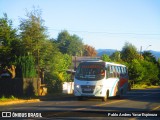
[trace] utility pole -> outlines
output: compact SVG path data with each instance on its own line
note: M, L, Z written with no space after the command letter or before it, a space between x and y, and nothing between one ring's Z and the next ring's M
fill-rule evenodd
M140 57L142 57L142 45L140 48ZM147 48L143 50L145 51L151 46L153 45L149 45L146 47Z
M142 45L140 48L140 57L142 57Z

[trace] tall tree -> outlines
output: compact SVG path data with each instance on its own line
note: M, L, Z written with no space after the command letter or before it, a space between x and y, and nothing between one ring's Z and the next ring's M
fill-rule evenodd
M94 47L93 47L89 45L84 45L84 56L93 56L93 57L97 55L97 53Z
M110 62L111 60L107 54L103 54L101 57L102 60L106 62Z
M145 68L142 66L141 61L137 60L138 59L133 59L130 63L129 61L128 68L129 76L130 80L133 80L135 82L133 83L138 83L142 82L145 75L144 72L145 72Z
M56 41L60 50L61 53L66 54L67 53L70 42L70 33L69 35L68 31L64 30L65 31L60 32L58 35L57 41Z
M67 32L69 31L63 30L65 31L60 32L58 36L57 41L56 41L60 50L60 52L64 54L68 54L74 56L80 56L82 54L83 50L83 43L81 38L76 35L71 35Z
M74 34L75 35L71 35L70 42L67 52L69 55L76 56L82 56L83 50L83 46L84 48L83 44L82 39L78 36Z
M23 44L24 51L23 51L24 53L22 54L32 54L36 59L37 66L39 63L39 61L41 61L40 57L39 57L41 53L40 54L40 50L44 47L44 44L43 44L47 39L46 28L43 23L44 23L44 21L41 16L41 11L38 9L33 9L33 11L29 12L27 12L26 17L28 18L24 19L21 19L20 24L20 32L21 30L20 34Z
M158 64L160 67L160 58L158 58Z
M18 38L16 32L18 31L12 27L12 20L8 19L7 14L5 13L3 18L0 18L0 61L5 64L9 64L9 63L13 62L14 57L18 52L17 53L18 49L19 45L18 45L19 43Z
M126 42L123 48L122 47L121 55L121 59L126 62L130 62L134 59L139 59L140 57L140 55L139 55L137 50L135 46L130 43Z
M121 61L121 53L118 51L117 51L113 53L110 57L112 61L119 62Z
M146 52L142 52L144 53L142 54L145 60L150 62L157 63L155 56L150 52L148 51L144 51Z

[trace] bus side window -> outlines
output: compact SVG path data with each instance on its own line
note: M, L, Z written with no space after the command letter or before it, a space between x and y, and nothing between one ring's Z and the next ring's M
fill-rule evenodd
M117 76L118 78L119 76L119 66L116 66Z
M113 69L111 65L110 67L110 77L114 77L113 73Z
M109 78L110 76L110 66L106 66L106 78Z
M122 75L124 78L125 74L124 67L121 68L122 72Z
M120 67L120 77L124 76L123 75L122 67Z
M114 78L118 77L117 76L117 73L116 66L113 66L114 70Z
M112 70L113 72L112 77L115 78L115 71L114 66L112 66Z
M128 79L128 71L127 67L125 67L126 72L126 76Z
M124 67L124 76L128 75L127 74L126 67Z

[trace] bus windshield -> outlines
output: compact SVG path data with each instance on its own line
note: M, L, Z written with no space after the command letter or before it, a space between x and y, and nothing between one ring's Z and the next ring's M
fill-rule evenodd
M75 78L79 80L100 80L104 78L105 74L105 64L102 62L82 62L84 63L80 63L76 71L76 73Z

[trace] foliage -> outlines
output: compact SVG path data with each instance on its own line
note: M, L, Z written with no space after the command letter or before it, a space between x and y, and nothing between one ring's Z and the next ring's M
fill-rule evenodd
M148 89L155 88L159 88L159 86L152 85L148 85L141 83L140 84L136 84L131 88L136 89Z
M142 65L145 69L144 73L143 82L141 83L146 83L148 85L158 85L156 84L160 83L159 78L158 80L158 75L159 71L157 65L152 62L144 61L141 62Z
M158 58L158 62L157 60L159 67L160 65L160 58Z
M48 40L44 40L46 41L43 41L43 45L41 49L39 51L39 67L42 68L47 71L51 68L52 64L54 64L53 59L56 59L56 55L59 54L59 51L56 44L53 42Z
M14 58L15 54L17 54L17 52L15 52L16 47L13 47L17 45L15 44L14 46L14 42L15 43L19 44L16 42L18 38L16 34L17 30L12 27L12 21L9 19L8 18L6 13L5 13L3 18L0 18L0 60L3 64L7 65L12 63L11 62Z
M66 82L68 78L69 80L69 77L66 72L71 64L71 57L68 55L67 54L63 55L61 54L63 53L59 53L57 54L56 55L56 59L53 59L54 64L53 64L51 69L53 70L51 71L50 71L55 79L58 80L63 81L63 83L66 79Z
M130 65L128 66L129 74L130 79L134 81L135 85L136 83L138 84L142 83L144 84L151 85L155 85L159 83L160 82L158 78L158 71L159 73L157 65L151 62L149 62L144 60L140 60L134 59L135 60L131 60L133 61L127 65Z
M41 10L34 9L33 11L27 13L25 19L21 19L20 24L19 31L17 34L17 29L12 28L12 20L8 19L7 14L4 14L4 17L0 18L0 62L6 65L16 64L16 69L17 73L16 74L20 77L33 77L37 75L36 72L39 68L45 70L45 80L49 85L54 86L55 89L61 90L61 86L64 81L70 81L70 75L66 74L67 69L71 66L72 58L71 56L82 56L83 53L86 56L96 56L96 51L94 47L89 45L84 45L82 39L78 36L74 34L74 35L69 34L67 30L64 30L59 33L57 39L51 38L53 39L48 40L47 30L44 25L44 21L41 16ZM107 62L111 61L122 63L128 66L129 74L130 79L134 81L137 84L152 85L156 85L160 84L160 59L156 60L155 58L150 52L146 51L141 55L140 55L135 46L127 42L123 47L121 52L117 51L110 56L110 58L107 54L102 55L102 60Z
M33 11L29 12L27 12L26 17L28 18L24 19L21 19L20 24L20 36L22 40L23 51L22 55L31 54L35 57L37 66L38 66L39 62L39 50L42 49L43 45L43 43L47 38L46 32L46 28L43 24L44 21L43 20L41 17L41 11L39 10L34 9Z
M137 51L136 47L130 43L125 43L124 47L122 48L121 55L121 59L126 62L130 62L134 59L139 59L140 57L140 56Z
M57 43L61 53L66 54L68 54L74 56L81 56L83 51L83 43L81 38L80 38L76 35L71 35L67 32L69 31L63 30L65 31L60 32L56 41L56 43Z
M67 50L67 54L74 56L82 56L83 51L84 47L83 49L83 44L82 39L78 36L74 34L75 35L71 35L70 42L70 43Z
M0 99L0 101L4 101L13 100L17 100L17 98L16 97L12 95L8 97L7 97L3 95Z
M140 61L137 60L137 59L133 59L135 60L131 60L133 61L129 64L128 69L130 79L135 81L135 83L137 83L143 80L144 74L144 69L140 62Z
M92 56L93 57L97 55L97 53L94 47L93 47L89 45L84 45L84 56Z
M146 51L142 54L144 58L144 60L151 62L156 63L157 63L155 56L153 56L151 52L147 51Z
M110 62L111 61L108 55L107 54L103 54L101 58L102 60L106 62Z
M121 53L118 51L117 51L113 53L110 57L111 60L115 62L121 62L122 61L121 58Z
M57 41L56 41L60 50L61 53L66 54L67 52L68 47L70 43L70 33L69 35L68 31L64 30L65 31L60 32L58 35Z
M57 52L52 59L52 62L55 64L51 64L51 65L49 69L45 71L45 79L47 83L49 86L49 90L52 89L53 91L53 88L59 90L57 91L61 91L62 89L62 83L66 81L70 81L71 79L70 80L70 75L66 73L68 72L66 72L68 69L70 65L71 67L71 56L70 56L66 54L63 55L62 53L58 52Z
M35 77L36 76L35 61L34 57L31 55L27 55L29 56L23 56L17 57L16 62L17 66L16 64L17 68L16 70L17 72L17 76L22 77L28 78Z

